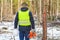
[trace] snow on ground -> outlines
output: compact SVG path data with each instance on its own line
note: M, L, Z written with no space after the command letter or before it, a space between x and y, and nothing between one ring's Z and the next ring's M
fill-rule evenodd
M3 29L1 28L5 27L9 28L6 30L8 31L4 33L0 33L0 40L15 40L13 39L18 40L19 40L19 36L18 32L19 34L18 30L15 30L14 27L14 22L3 22L1 23L0 21L0 30L3 31ZM47 34L48 40L51 39L55 39L60 40L60 28L58 27L47 27ZM37 36L34 40L38 40L42 39L43 34L41 33L43 33L43 29L41 25L40 26L39 28L36 24L36 30ZM32 40L34 39L30 39Z

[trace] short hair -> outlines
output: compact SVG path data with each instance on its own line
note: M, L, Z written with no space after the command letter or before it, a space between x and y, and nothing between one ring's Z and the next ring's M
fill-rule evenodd
M25 2L24 2L20 5L24 6L28 6L29 5Z

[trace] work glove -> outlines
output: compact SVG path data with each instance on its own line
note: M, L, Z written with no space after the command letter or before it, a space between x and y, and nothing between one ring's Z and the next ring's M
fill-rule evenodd
M14 35L17 35L18 33L18 29L14 29L14 32L13 30Z
M32 29L29 31L34 32L35 32L35 29Z

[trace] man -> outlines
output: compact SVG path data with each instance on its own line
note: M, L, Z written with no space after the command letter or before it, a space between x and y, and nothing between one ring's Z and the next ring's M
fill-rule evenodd
M31 29L33 33L35 30L34 31L35 27L33 26L35 26L33 17L31 12L29 11L28 6L25 2L23 4L22 2L21 8L17 13L15 18L14 27L16 30L18 24L19 26L19 36L20 40L24 40L24 36L25 38L25 40L29 40L29 37L28 37Z

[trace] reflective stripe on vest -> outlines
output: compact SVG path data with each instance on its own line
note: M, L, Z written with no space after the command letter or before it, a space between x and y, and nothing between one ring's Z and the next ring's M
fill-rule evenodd
M19 25L23 26L27 26L31 25L29 14L29 10L24 12L22 11L18 11L18 15Z

